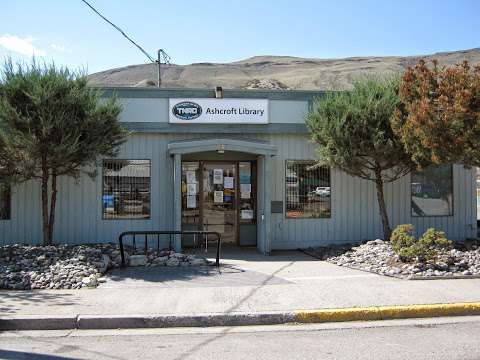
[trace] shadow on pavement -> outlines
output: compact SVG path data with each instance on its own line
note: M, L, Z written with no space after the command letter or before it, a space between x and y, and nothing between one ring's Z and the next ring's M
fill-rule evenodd
M40 360L74 360L80 358L67 357L55 355L43 354L28 352L9 350L4 350L0 349L0 359L11 360L29 360L33 359Z
M71 293L60 290L56 290L55 292L46 292L42 290L15 291L9 290L0 290L0 314L16 314L20 309L11 304L14 304L20 306L27 306L33 304L38 306L61 305L75 305L75 295ZM2 359L1 355L0 359Z

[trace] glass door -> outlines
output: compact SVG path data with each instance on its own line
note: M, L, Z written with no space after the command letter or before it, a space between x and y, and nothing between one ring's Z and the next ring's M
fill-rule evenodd
M222 243L227 244L237 244L237 217L237 202L236 195L237 191L236 163L205 162L203 165L203 181L202 214L203 230L219 232L222 238Z

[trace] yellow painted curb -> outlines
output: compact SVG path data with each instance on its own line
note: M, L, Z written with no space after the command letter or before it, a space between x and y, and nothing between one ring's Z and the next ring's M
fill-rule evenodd
M412 318L452 316L457 316L480 315L480 302L472 303L433 304L425 305L387 306L369 307L365 307L313 310L303 310L295 311L295 320L300 323L314 323L331 322L354 321L382 320Z

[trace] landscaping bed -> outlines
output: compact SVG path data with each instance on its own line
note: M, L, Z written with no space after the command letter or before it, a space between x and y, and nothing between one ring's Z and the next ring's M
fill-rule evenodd
M408 279L460 278L476 277L480 277L480 249L477 245L473 245L467 249L462 244L458 244L453 248L439 253L435 260L420 261L416 260L406 263L401 261L400 258L393 250L390 242L377 239L365 243L360 245L352 246L344 245L338 246L334 245L322 247L312 248L305 250L308 254L337 265L370 272L382 275L393 276Z
M108 244L69 245L45 246L17 245L10 245L0 246L0 289L28 290L33 289L79 289L85 287L95 287L108 280L104 275L111 269L121 266L121 257L118 245ZM133 248L127 247L125 252L127 265L134 266L146 266L150 267L163 266L197 266L210 264L207 260L193 255L188 255L168 250L157 251L150 249L147 254L133 254Z

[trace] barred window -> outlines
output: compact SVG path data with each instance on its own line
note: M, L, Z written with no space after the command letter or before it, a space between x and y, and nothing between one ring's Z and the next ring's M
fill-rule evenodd
M150 176L151 169L150 160L116 160L105 160L103 163L103 192L102 196L103 208L103 219L150 219Z
M453 216L453 174L452 165L442 165L427 168L421 171L414 171L411 175L411 210L412 216Z
M9 185L3 184L0 183L0 220L9 220L11 215L11 189Z
M286 218L327 218L331 217L331 189L330 168L326 166L315 166L315 161L293 161L287 160L286 165L285 185L286 187Z

